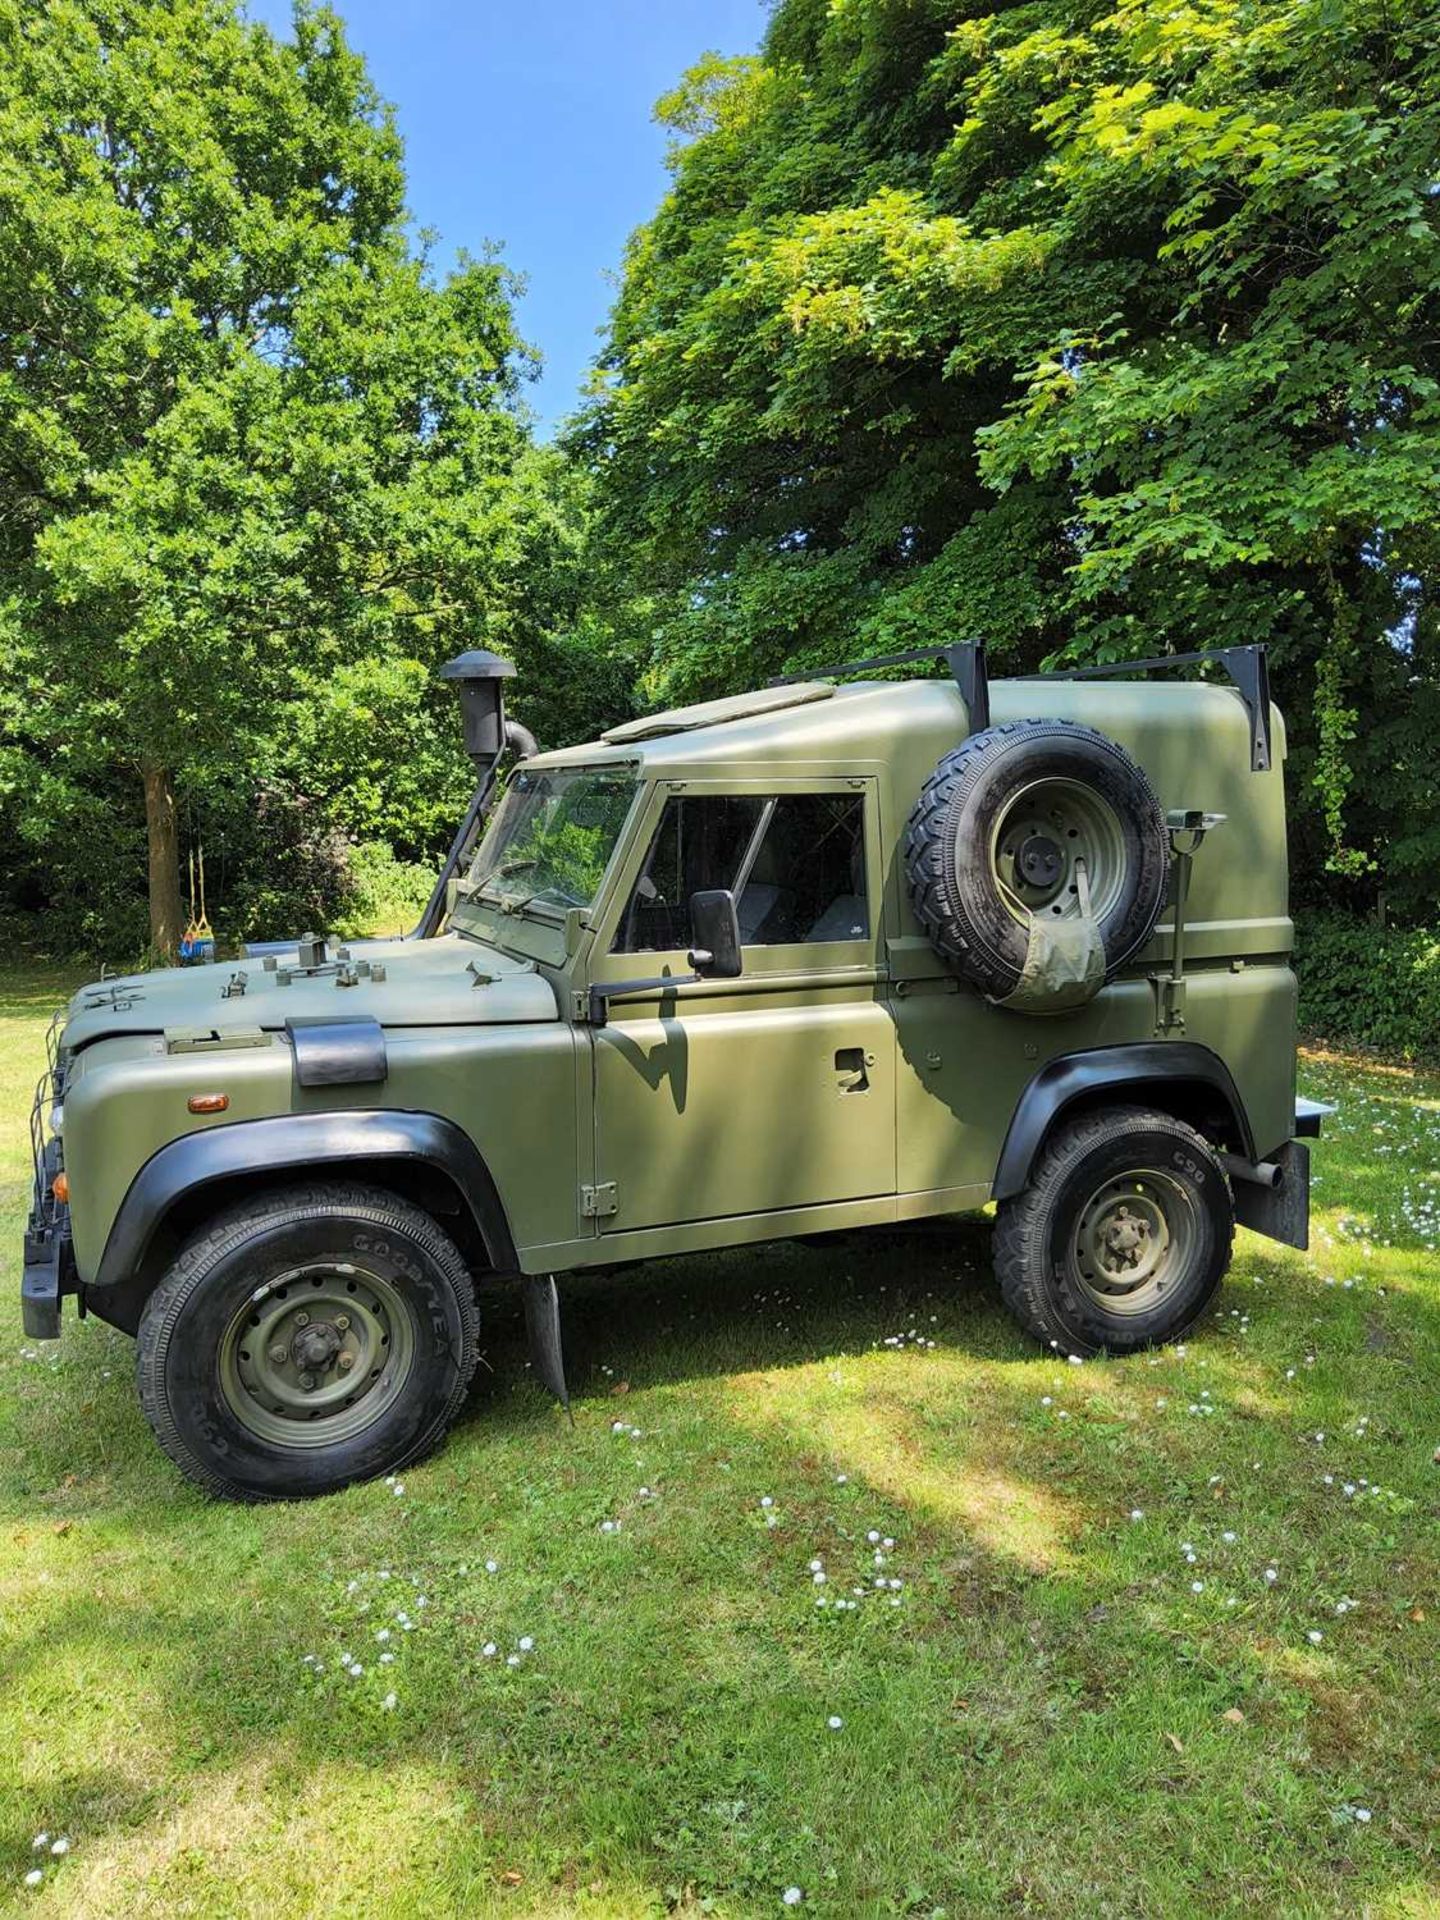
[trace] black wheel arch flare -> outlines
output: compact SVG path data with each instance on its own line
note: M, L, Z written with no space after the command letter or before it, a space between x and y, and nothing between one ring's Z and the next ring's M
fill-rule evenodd
M1199 1043L1178 1040L1136 1043L1091 1049L1057 1056L1040 1068L1020 1095L999 1156L992 1191L995 1201L1012 1198L1023 1190L1047 1136L1061 1116L1110 1096L1120 1099L1142 1097L1180 1118L1194 1120L1198 1104L1223 1113L1235 1145L1249 1159L1255 1159L1255 1142L1246 1109L1227 1066L1217 1054Z
M213 1189L217 1206L237 1181L261 1179L272 1185L292 1175L307 1177L330 1168L349 1178L362 1166L373 1174L387 1165L410 1172L421 1168L447 1185L493 1270L514 1273L520 1263L494 1178L474 1142L455 1122L433 1113L400 1110L358 1109L309 1114L290 1114L211 1127L172 1141L157 1151L136 1173L114 1220L94 1278L82 1291L88 1309L132 1332L156 1279L152 1254L177 1210Z

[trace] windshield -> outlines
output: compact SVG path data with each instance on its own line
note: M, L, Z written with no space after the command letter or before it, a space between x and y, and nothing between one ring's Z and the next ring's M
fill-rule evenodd
M560 910L591 905L610 860L636 792L636 779L630 768L533 770L521 768L516 772L494 814L459 892L460 899L482 896L504 900L512 906L535 904Z

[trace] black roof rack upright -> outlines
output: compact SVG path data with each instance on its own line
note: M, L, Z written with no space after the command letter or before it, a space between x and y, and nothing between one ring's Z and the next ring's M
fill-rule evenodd
M1207 662L1220 663L1242 698L1250 722L1252 771L1269 771L1273 758L1267 650L1263 642L1243 646L1195 651L1017 676L1023 679L1059 679L1124 678ZM840 678L882 668L920 663L943 664L949 668L965 701L973 732L989 726L988 673L984 642L964 642L948 646L915 650L776 677L767 684L778 686L825 678Z
M888 667L920 663L943 664L949 668L966 703L972 731L981 731L989 726L988 672L983 642L961 642L952 645L904 652L772 678L767 684L771 686L793 685L824 678L838 678Z

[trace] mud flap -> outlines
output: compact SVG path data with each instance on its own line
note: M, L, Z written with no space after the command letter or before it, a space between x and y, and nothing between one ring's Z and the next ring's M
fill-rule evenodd
M1282 1178L1276 1188L1266 1188L1248 1181L1235 1180L1233 1186L1235 1215L1238 1223L1265 1237L1304 1251L1309 1247L1309 1219L1310 1154L1306 1143L1293 1139L1268 1158L1282 1169Z
M557 1285L552 1274L526 1276L522 1287L526 1327L532 1365L537 1376L563 1405L573 1425L573 1419L564 1372Z

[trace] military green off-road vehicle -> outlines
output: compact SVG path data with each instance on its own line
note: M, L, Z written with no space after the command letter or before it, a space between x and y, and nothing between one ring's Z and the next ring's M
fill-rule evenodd
M452 662L482 783L427 916L411 937L336 950L321 937L203 967L107 979L78 993L57 1027L35 1111L36 1189L22 1281L28 1334L57 1337L63 1295L138 1337L139 1392L160 1442L186 1473L212 1492L244 1498L310 1495L410 1462L440 1441L470 1383L487 1286L519 1273L540 1376L563 1395L556 1273L740 1244L910 1222L996 1204L995 1269L1005 1301L1028 1332L1065 1353L1126 1352L1181 1333L1202 1312L1226 1270L1235 1219L1295 1246L1307 1242L1309 1107L1297 1108L1281 735L1259 648L1217 655L1234 685L1080 675L987 682L980 650L941 649L949 679L854 679L861 667L623 724L591 744L543 754L502 713L503 662L478 654Z

